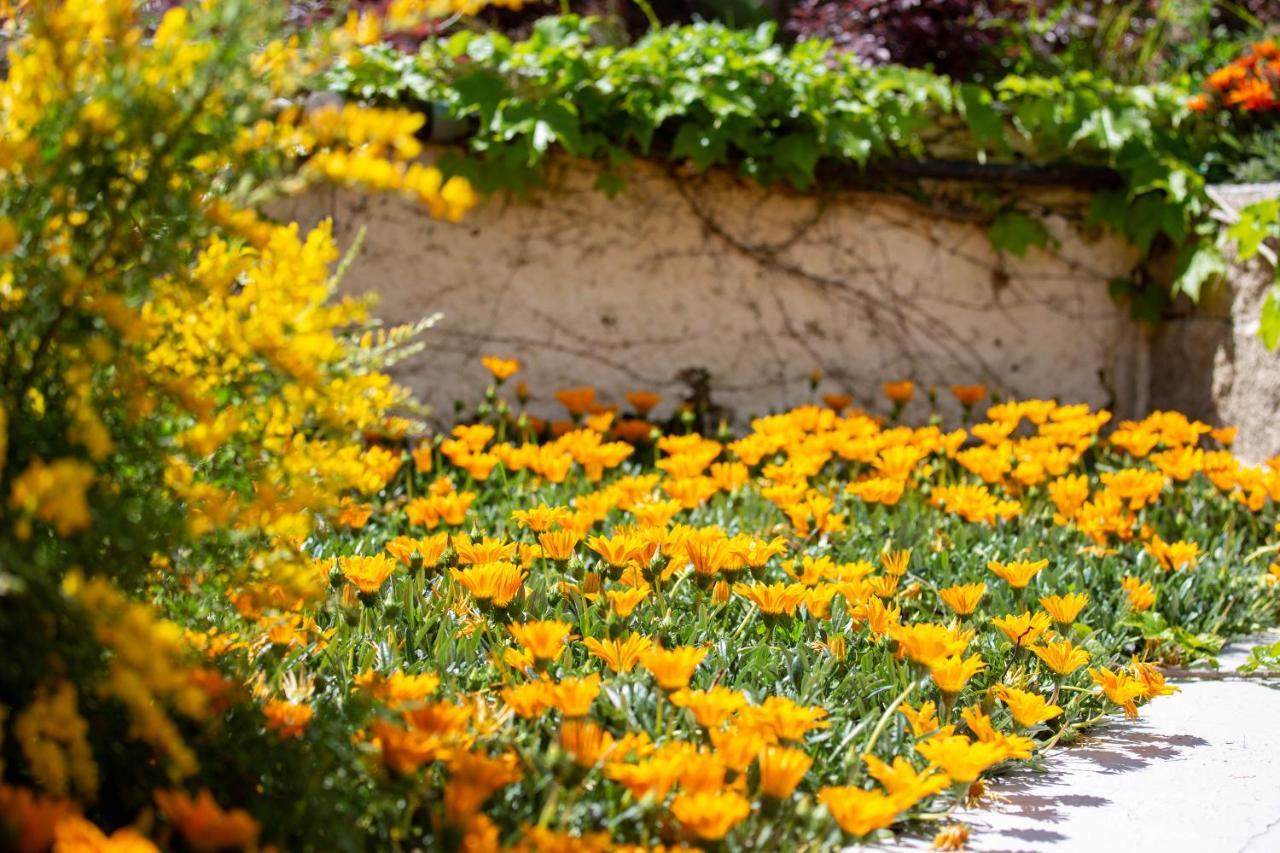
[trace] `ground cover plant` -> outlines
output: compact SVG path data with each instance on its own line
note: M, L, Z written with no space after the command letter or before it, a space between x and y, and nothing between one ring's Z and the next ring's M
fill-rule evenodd
M1169 691L1158 666L1210 658L1224 639L1276 621L1275 521L1280 463L1252 468L1230 454L1233 432L1163 412L1132 423L1063 400L994 401L980 385L949 389L964 417L942 419L933 390L893 381L870 413L837 394L709 436L690 431L699 418L639 388L623 401L600 401L591 388L549 390L533 409L516 360L490 356L474 369L489 385L481 406L435 436L382 368L410 353L415 328L378 329L364 303L336 297L341 258L327 225L305 232L254 213L256 203L323 181L405 195L439 217L459 219L476 199L469 185L416 161L422 116L312 97L335 54L355 63L386 26L442 13L440 4L391 3L389 20L355 16L328 29L281 37L272 6L214 1L147 19L127 0L34 4L16 24L0 103L0 649L0 846L22 850L437 849L670 847L821 849L893 829L938 832L940 846L964 843L952 807L980 796L987 775Z

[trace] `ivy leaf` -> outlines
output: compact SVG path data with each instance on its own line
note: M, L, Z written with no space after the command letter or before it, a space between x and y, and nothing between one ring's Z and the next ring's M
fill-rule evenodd
M812 184L819 151L816 139L809 133L793 133L784 136L775 143L772 153L778 167L784 171L797 189L805 189Z
M672 157L677 158L687 158L693 161L698 171L704 171L711 166L725 161L725 141L718 129L705 128L695 124L683 124L675 136L672 147Z
M492 120L501 102L508 90L505 81L495 73L482 69L464 75L455 80L452 85L456 110L460 115L473 112L478 112L484 124L488 125Z
M1171 286L1172 296L1183 292L1194 302L1199 302L1204 283L1218 280L1226 273L1227 267L1226 261L1219 249L1212 244L1198 246L1193 243L1186 245L1180 252L1174 280Z
M998 215L987 231L992 244L996 249L1009 252L1019 257L1024 257L1028 248L1032 246L1043 248L1051 244L1052 238L1043 222L1039 219L1015 210L1006 210Z
M984 145L989 144L994 148L1002 152L1007 152L1011 149L1005 135L1004 119L993 106L993 100L988 90L975 84L966 84L960 85L960 99L965 119L979 144Z
M1258 334L1267 349L1274 352L1280 342L1280 285L1273 285L1270 289L1262 307Z

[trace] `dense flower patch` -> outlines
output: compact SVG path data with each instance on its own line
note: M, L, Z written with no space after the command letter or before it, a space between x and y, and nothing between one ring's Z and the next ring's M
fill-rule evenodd
M856 411L843 396L756 420L740 438L658 429L656 394L629 393L624 414L584 387L555 392L569 418L546 424L528 414L517 360L485 358L493 383L476 415L443 436L425 435L409 398L381 369L407 353L413 329L379 330L362 303L334 297L342 263L330 231L275 223L254 212L259 201L323 181L403 195L441 218L458 219L475 200L470 186L418 161L420 116L312 98L322 70L394 26L470 6L406 0L314 33L283 36L269 6L214 0L143 19L131 0L30 3L2 24L14 42L0 98L0 688L0 847L23 850L452 849L701 846L818 848L945 816L951 805L980 795L983 775L1168 691L1157 665L1211 655L1223 638L1275 620L1277 567L1263 568L1280 490L1280 463L1252 469L1229 453L1232 434L1167 412L1113 426L1107 413L1041 400L986 405L982 386L955 387L965 422L946 426L905 381L887 384L888 417ZM964 827L952 826L938 843L960 844Z
M1219 639L1274 617L1276 572L1248 559L1266 537L1280 474L1241 465L1226 448L1233 434L1166 412L1104 432L1109 413L1041 400L999 403L970 428L908 427L851 409L842 397L754 421L750 433L725 444L696 434L648 438L654 395L633 394L628 416L596 403L590 388L558 394L573 419L549 425L523 418L458 426L447 437L387 445L364 497L354 500L335 528L308 540L313 572L331 581L330 594L300 611L220 606L207 590L195 639L213 658L246 657L277 696L267 713L280 738L298 737L312 713L343 713L376 778L406 798L398 821L405 840L442 836L479 850L504 840L537 849L696 844L825 846L980 797L983 776L1120 709L1134 717L1143 703L1169 692L1157 664L1208 652ZM913 399L911 383L891 383L895 413ZM961 386L956 395L976 408L984 390ZM546 441L522 440L536 427L560 436ZM506 377L515 364L494 359L489 368Z

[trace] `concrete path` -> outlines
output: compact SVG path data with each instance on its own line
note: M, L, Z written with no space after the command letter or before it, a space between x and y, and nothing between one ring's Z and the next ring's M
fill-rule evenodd
M1255 680L1180 680L1181 693L1159 698L1141 709L1141 718L1135 722L1119 720L1096 727L1074 744L1046 755L1044 772L1021 768L989 783L990 800L956 816L971 827L969 850L987 853L1022 851L1090 851L1229 853L1280 853L1280 683ZM1248 658L1247 643L1224 649L1219 671L1233 671ZM903 840L889 849L929 847L928 840ZM1274 643L1276 634L1262 640Z

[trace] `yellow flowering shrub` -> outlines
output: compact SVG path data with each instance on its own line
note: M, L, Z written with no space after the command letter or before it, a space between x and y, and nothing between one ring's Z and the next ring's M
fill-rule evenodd
M0 644L0 706L6 721L3 780L38 791L37 799L8 798L35 814L43 796L62 804L45 816L92 807L109 824L127 823L155 804L152 791L199 782L204 797L160 810L180 830L184 820L212 821L255 771L247 763L257 741L278 769L256 783L265 797L306 797L307 783L283 769L305 758L305 748L279 748L271 724L302 730L311 708L286 700L306 694L302 683L280 699L278 686L247 682L232 657L210 667L197 647L225 649L236 641L185 630L156 612L149 600L189 588L222 590L227 612L253 615L255 627L237 642L256 649L320 635L313 623L293 619L292 609L323 594L329 580L300 548L303 538L351 499L379 490L396 468L370 475L383 449L365 447L363 436L401 429L391 417L408 399L379 366L411 343L415 328L376 330L367 301L336 296L338 247L327 223L308 231L260 215L262 203L320 182L404 195L439 217L458 220L475 201L469 186L420 161L419 114L310 100L316 75L370 34L454 11L450 4L396 3L390 20L367 13L334 27L292 32L284 28L284 4L210 0L151 16L132 0L60 0L4 4L0 17L9 51L0 96ZM253 819L230 834L227 844L256 839L259 824ZM285 818L274 836L289 837L301 821ZM0 807L0 824L24 823Z

